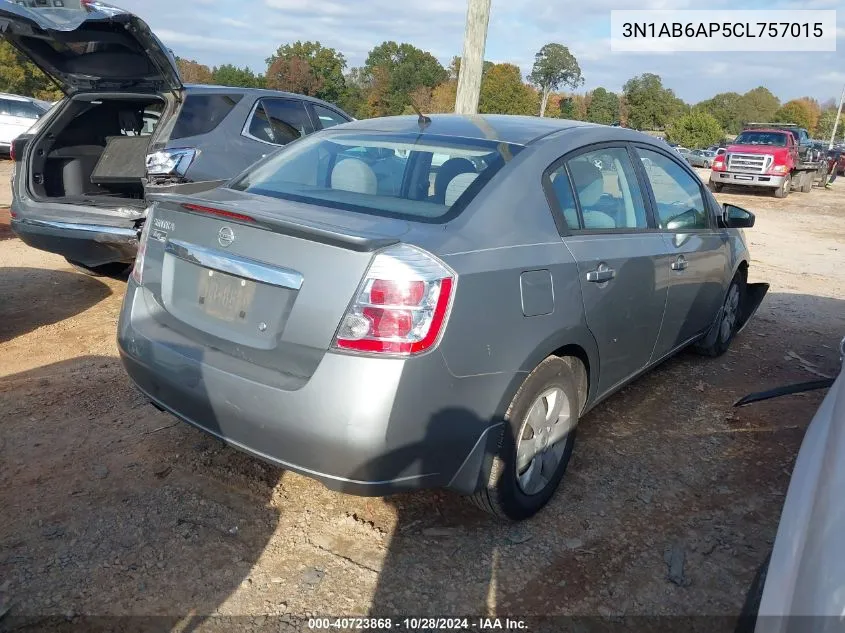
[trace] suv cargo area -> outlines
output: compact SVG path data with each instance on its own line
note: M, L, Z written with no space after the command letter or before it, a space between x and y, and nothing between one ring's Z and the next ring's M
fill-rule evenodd
M28 187L33 199L43 201L144 207L145 159L149 143L166 103L161 97L153 95L94 95L86 94L70 99L32 140L27 148L29 172Z

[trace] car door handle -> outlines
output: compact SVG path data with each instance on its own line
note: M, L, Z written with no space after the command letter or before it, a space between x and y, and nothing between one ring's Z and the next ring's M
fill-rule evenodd
M616 271L602 263L596 270L588 272L586 275L587 282L599 283L603 283L611 280L615 278Z
M682 271L687 269L688 263L686 259L683 256L679 256L676 261L671 264L671 269L674 271Z

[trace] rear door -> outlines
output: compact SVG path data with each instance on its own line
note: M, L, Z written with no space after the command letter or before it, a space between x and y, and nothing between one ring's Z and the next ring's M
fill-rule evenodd
M593 146L595 147L566 157L547 172L547 187L553 192L569 230L564 242L576 260L587 323L597 343L600 356L599 393L604 394L648 365L661 326L667 295L668 268L666 243L653 225L645 196L638 179L633 157L626 144Z
M729 268L729 241L726 232L717 226L716 219L703 189L704 185L694 172L670 155L652 147L640 146L635 149L644 160L647 188L656 212L656 219L671 257L666 270L660 273L669 276L668 300L662 328L654 353L655 360L704 333L712 323L721 304Z

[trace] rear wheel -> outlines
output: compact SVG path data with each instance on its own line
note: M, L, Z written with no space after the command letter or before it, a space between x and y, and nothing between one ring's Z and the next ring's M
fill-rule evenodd
M581 404L577 385L584 384L586 374L583 365L576 357L548 357L526 379L509 406L499 450L494 460L487 486L470 498L478 507L498 517L517 521L529 518L542 509L555 493L565 472L572 453Z
M75 261L66 258L66 261L77 271L83 274L94 277L103 277L122 278L128 275L131 268L131 264L119 263L120 262L104 264L100 266L90 267Z
M783 184L774 191L774 196L779 199L786 198L789 194L791 190L791 178L788 177L784 179Z
M802 177L800 191L803 193L807 193L811 192L813 185L814 177L812 172L803 172Z

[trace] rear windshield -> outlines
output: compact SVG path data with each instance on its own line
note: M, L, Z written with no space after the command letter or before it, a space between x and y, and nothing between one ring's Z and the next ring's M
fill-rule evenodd
M756 145L783 146L787 146L787 138L786 133L748 131L740 134L735 140L735 144Z
M170 137L172 140L205 134L214 130L239 102L242 98L243 94L189 94L185 99Z
M522 147L493 141L414 134L383 134L346 131L330 131L303 138L256 165L230 186L234 189L260 195L377 215L397 216L420 221L439 221L460 211L506 163L517 154Z

